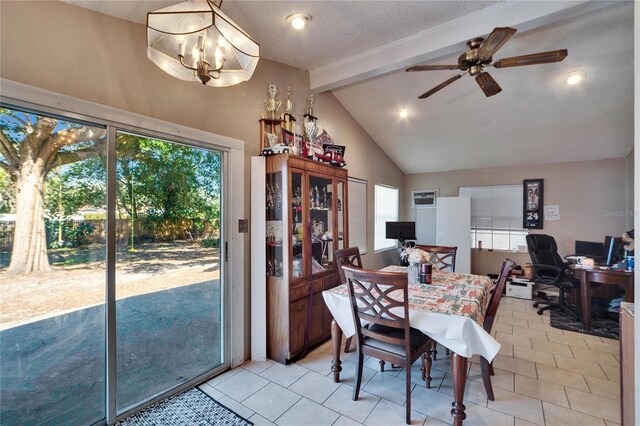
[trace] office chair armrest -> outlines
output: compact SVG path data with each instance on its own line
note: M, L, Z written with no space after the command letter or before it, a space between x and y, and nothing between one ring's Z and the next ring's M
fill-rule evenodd
M546 284L556 284L562 281L565 277L564 273L565 269L553 265L537 264L533 264L532 267L535 280L542 282Z

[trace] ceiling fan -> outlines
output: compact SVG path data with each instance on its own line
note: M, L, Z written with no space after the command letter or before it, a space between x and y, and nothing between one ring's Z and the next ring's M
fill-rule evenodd
M493 56L509 39L518 30L508 27L496 27L486 39L480 37L472 39L467 42L469 50L458 57L458 65L416 65L405 70L409 72L443 70L460 70L464 72L449 79L421 95L419 99L427 98L467 74L474 76L481 89L488 98L502 91L501 87L497 83L487 72L483 71L484 67L504 68L558 62L562 61L568 54L566 49L544 52L501 59L492 63Z

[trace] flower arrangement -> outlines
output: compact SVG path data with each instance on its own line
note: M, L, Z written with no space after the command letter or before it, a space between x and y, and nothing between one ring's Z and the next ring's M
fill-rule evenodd
M427 252L421 249L413 247L404 247L401 253L402 260L410 264L431 263L431 255Z

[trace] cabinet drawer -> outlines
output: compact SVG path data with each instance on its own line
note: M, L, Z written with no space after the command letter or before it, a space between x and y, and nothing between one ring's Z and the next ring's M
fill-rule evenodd
M304 297L309 297L309 290L310 282L304 283L291 287L290 294L290 301L293 302L299 300ZM320 293L328 288L332 288L333 286L327 288L326 279L314 279L312 283L313 285L313 294Z
M290 301L293 302L297 301L301 299L309 296L309 283L304 283L306 284L302 284L291 287L290 294Z

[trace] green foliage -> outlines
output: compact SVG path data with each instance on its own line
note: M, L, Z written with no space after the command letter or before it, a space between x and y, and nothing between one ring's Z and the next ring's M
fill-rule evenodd
M211 238L207 238L200 241L200 245L204 248L219 248L220 244L220 242L219 238L214 238L216 239Z
M63 166L48 175L45 186L45 206L49 215L59 217L61 212L63 217L76 214L82 209L91 208L106 209L106 170L103 158L97 156L83 161ZM60 200L62 205L62 212L58 211Z
M4 169L0 168L0 214L7 213L15 213L15 190L11 181L10 176Z
M122 210L135 217L143 214L148 217L161 217L165 219L175 219L198 218L203 221L220 221L220 195L219 178L221 171L221 158L220 154L200 149L154 139L149 139L127 134L119 134L117 146L118 160L117 166L118 184L118 200Z
M62 222L55 220L45 220L45 229L47 236L47 244L49 248L77 247L87 243L88 241L87 237L93 233L96 227L93 224L85 222L63 221ZM60 224L62 228L62 241L61 244L58 240Z
M132 217L153 229L155 234L163 234L167 237L197 239L217 234L220 223L220 190L222 157L220 153L150 138L119 132L116 143L117 158L116 171L116 210L119 218ZM99 149L95 141L78 141L60 148L59 153L63 154L89 147L96 147L95 155L91 153L89 158L67 164L53 163L53 169L47 173L44 189L46 217L64 221L63 230L65 244L76 244L76 238L69 235L65 219L80 213L87 219L105 219L106 201L106 162L102 144ZM0 108L0 130L18 150L27 137L46 117L14 110ZM11 213L15 211L15 187L9 174L0 167L0 213ZM86 125L55 119L49 119L56 126L51 135L72 129L81 129ZM50 221L46 223L48 242L57 244L57 232ZM5 160L0 154L0 161Z

